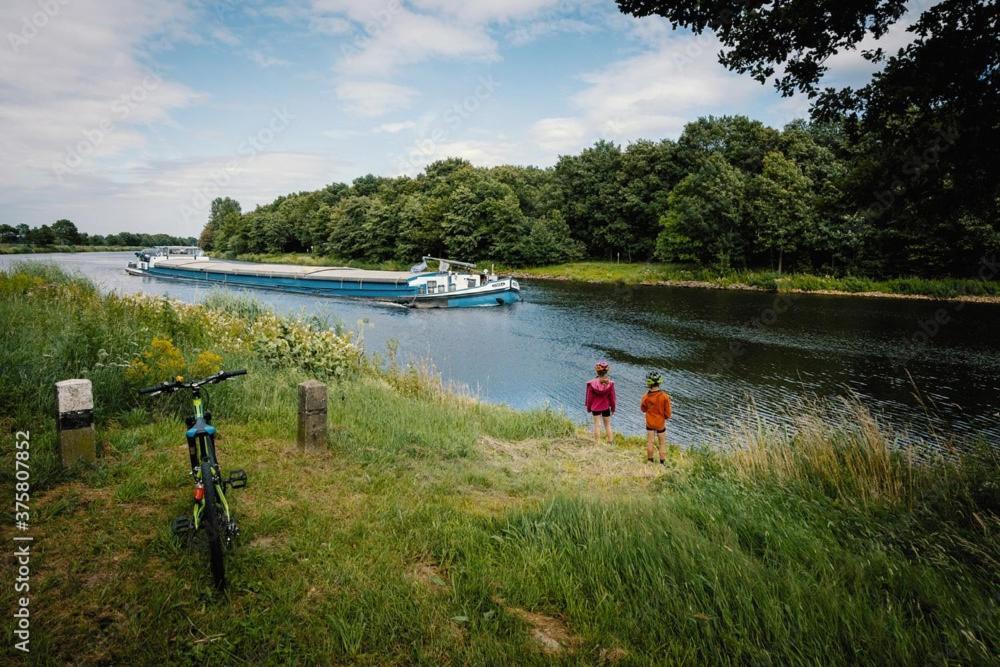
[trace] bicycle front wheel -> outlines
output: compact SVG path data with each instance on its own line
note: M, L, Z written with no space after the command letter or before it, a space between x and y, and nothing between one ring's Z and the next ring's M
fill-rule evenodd
M224 535L224 517L216 486L213 480L211 465L209 461L203 461L201 465L201 475L205 493L203 522L208 542L211 570L214 583L217 589L221 591L225 588L224 551L223 545Z

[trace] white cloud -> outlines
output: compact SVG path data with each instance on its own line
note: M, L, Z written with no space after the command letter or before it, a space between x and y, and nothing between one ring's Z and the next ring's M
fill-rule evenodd
M356 38L341 45L341 54L334 66L334 73L340 82L335 88L348 107L371 115L381 108L380 104L370 103L358 104L358 94L349 97L340 93L355 93L355 86L343 86L343 80L379 81L383 85L388 84L401 68L437 59L494 62L500 59L500 48L494 36L502 34L513 46L522 45L546 35L561 32L588 32L597 28L579 17L592 10L593 0L567 6L559 0L415 0L405 3L401 0L311 0L312 21L348 22L359 33ZM409 101L409 97L400 100L401 105Z
M393 14L385 14L384 22L371 24L367 31L369 36L360 42L356 51L347 53L335 67L340 74L355 76L359 75L384 76L391 74L400 66L419 63L431 58L469 58L487 60L496 58L496 44L481 25L461 24L441 18L400 9Z
M413 4L421 9L433 11L453 16L463 21L473 23L501 22L531 17L545 10L554 8L560 4L559 0L414 0Z
M327 138L337 140L344 139L360 135L360 130L339 128L337 129L331 129L322 131L321 134Z
M507 38L510 43L516 46L522 46L544 37L559 33L568 33L585 34L594 32L598 28L593 24L578 19L561 19L533 21L518 25L507 33Z
M497 140L460 140L435 142L430 140L418 140L401 155L397 156L394 161L397 175L414 175L423 170L426 165L437 160L453 157L463 158L478 166L493 166L510 163L516 160L516 145L501 138Z
M553 150L569 151L576 150L601 137L627 141L643 137L677 136L685 124L701 114L729 112L762 91L764 87L748 78L727 72L716 60L719 42L708 35L684 36L673 33L649 51L615 62L579 77L587 86L570 98L571 105L580 112L576 117L542 118L532 128L533 135L540 144Z
M132 165L118 180L81 175L66 183L53 185L44 199L21 193L12 197L8 203L31 216L25 221L35 225L68 216L84 231L103 234L122 231L157 232L197 236L207 217L211 200L219 196L229 196L239 201L245 212L290 192L316 189L334 181L350 180L354 172L349 163L334 157L309 153L273 151L249 155L221 155Z
M132 202L139 206L157 207L161 225L181 226L186 233L196 233L204 223L212 199L219 196L231 196L239 201L245 211L289 192L316 189L328 183L345 177L345 163L340 159L312 153L272 151L244 155L226 155L176 161L159 162L135 169L131 175L134 182L118 189L114 196L116 204L127 206ZM151 216L148 207L143 217Z
M286 66L291 64L289 61L266 54L259 50L254 49L246 52L247 57L254 63L263 68L268 68L276 66Z
M328 35L343 35L348 33L352 30L350 22L344 19L333 17L312 17L309 21L309 26L311 30Z
M862 51L875 49L881 47L885 52L887 57L895 55L897 51L911 43L916 35L907 31L917 17L912 8L908 13L896 23L879 39L875 39L869 34L861 41L856 49L842 51L830 57L825 64L829 69L821 81L821 85L862 85L868 81L872 74L882 69L883 63L873 63L863 58Z
M117 0L80 2L51 3L54 10L41 21L38 2L8 2L0 5L0 24L17 30L18 42L0 50L0 86L4 91L0 106L0 122L4 129L0 136L0 188L43 188L59 178L89 173L100 160L144 145L142 126L170 122L171 112L198 99L196 92L155 72L148 66L149 44L164 38L175 41L189 34L192 18L185 6Z
M412 129L416 127L416 122L412 121L400 121L402 122L385 123L375 127L373 131L377 133L383 133L396 134L408 129Z
M536 122L532 128L532 135L537 144L546 149L554 151L568 151L576 148L587 142L588 136L588 126L581 119L570 117L555 117L553 118L545 118Z
M211 38L230 46L238 45L240 42L239 38L230 30L223 26L219 26L211 31Z
M350 109L360 114L368 116L376 116L407 107L418 93L415 89L384 81L347 80L337 84L335 90L338 97L344 101Z

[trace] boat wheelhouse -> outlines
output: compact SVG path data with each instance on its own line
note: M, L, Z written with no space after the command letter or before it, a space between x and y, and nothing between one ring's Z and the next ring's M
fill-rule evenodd
M500 277L488 271L477 271L475 264L425 256L422 263L408 271L384 271L351 268L254 263L214 260L195 247L175 246L162 246L135 253L139 261L131 263L126 271L131 274L167 279L194 281L231 286L283 290L323 296L365 298L387 301L413 307L478 307L510 304L520 300L519 283L512 278ZM427 271L428 261L438 263L437 271Z

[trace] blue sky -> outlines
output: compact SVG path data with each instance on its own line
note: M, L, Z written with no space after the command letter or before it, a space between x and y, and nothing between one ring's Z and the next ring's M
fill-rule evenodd
M287 192L313 189L366 174L417 174L426 163L452 155L483 165L504 163L552 165L560 154L575 152L603 137L624 144L639 138L676 138L685 122L707 114L745 114L777 127L807 112L802 100L779 98L771 88L726 71L715 60L719 47L713 36L673 31L660 18L637 19L619 14L612 0L555 1L551 0L308 0L285 2L152 3L123 0L31 0L4 3L0 13L5 38L0 53L0 150L4 156L0 186L0 223L40 225L67 216L86 232L141 231L198 234L214 196L233 196L247 210ZM833 59L830 81L855 83L871 72L855 51ZM900 28L883 39L892 46L906 38Z

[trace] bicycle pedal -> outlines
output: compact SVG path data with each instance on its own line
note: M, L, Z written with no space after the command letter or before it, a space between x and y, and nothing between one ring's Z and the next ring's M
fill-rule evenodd
M226 483L229 486L233 488L246 488L248 479L246 473L243 469L231 471Z
M171 530L174 536L179 538L188 536L192 532L194 531L194 525L190 516L178 516L173 519L171 526Z

